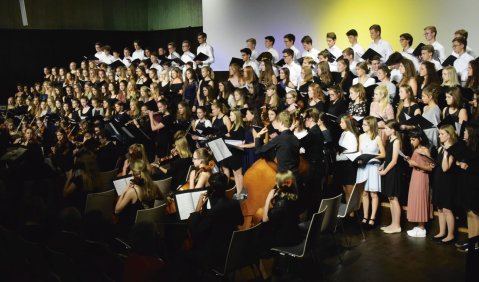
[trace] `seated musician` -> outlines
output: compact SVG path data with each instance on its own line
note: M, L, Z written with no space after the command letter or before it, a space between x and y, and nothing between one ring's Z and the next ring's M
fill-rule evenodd
M284 111L279 114L276 119L277 129L280 133L276 138L272 139L269 143L262 145L261 136L267 132L267 128L263 128L258 134L255 139L255 146L258 154L263 153L263 154L271 150L276 150L276 157L278 165L278 171L282 171L291 170L295 176L298 175L299 159L299 154L300 144L298 140L290 129L292 118L288 112Z
M212 154L207 148L198 148L193 154L193 164L195 169L191 171L188 180L187 187L181 187L180 190L192 189L203 188L208 187L209 183L208 182L209 177L211 176L211 172L214 166L214 162Z
M128 149L128 153L124 162L123 166L122 171L119 175L120 176L125 176L129 174L130 172L130 166L133 162L138 160L142 160L146 163L148 163L148 160L143 144L135 143L137 144L132 144ZM148 164L147 166L149 171L151 172L151 168Z
M168 156L169 160L168 166L161 163L161 162L152 164L153 167L158 169L164 177L172 177L172 187L178 187L184 184L190 165L192 161L192 154L189 148L188 142L184 134L175 140L174 147L170 156Z
M242 225L244 220L239 202L235 200L229 199L224 195L229 181L224 173L214 173L209 179L209 186L208 191L199 198L196 211L190 215L189 222L189 228L193 243L192 249L187 253L183 254L181 263L178 263L182 271L175 271L181 275L190 275L190 277L177 277L185 279L180 281L193 281L194 267L200 267L206 269L215 266L222 266L226 258L229 244L232 234L237 228L238 225ZM210 201L211 209L205 209L206 201Z
M119 228L120 234L126 234L134 223L136 218L137 211L140 210L153 207L154 201L160 193L152 181L148 168L148 162L141 160L135 160L131 165L131 169L133 177L128 187L118 200L115 207L115 214L117 214L119 218Z

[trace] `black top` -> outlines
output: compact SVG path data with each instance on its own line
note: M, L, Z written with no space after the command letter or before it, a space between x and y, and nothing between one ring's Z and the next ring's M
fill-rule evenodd
M212 123L212 126L215 130L219 132L220 136L222 137L228 132L227 129L227 128L223 121L223 117L226 116L223 114L220 118L218 115Z
M411 117L412 117L416 114L414 114L417 109L421 109L420 108L419 104L413 104L409 106L408 107L404 106L401 111L401 113L399 116L399 121L400 123L404 123L407 120L405 114L406 114Z
M172 176L172 190L174 190L180 185L181 185L185 184L189 167L192 163L192 158L190 157L185 158L181 158L177 156L172 159L170 169L167 171L168 175Z
M278 171L282 171L291 170L298 177L299 155L300 143L296 136L288 129L280 133L276 138L272 139L269 143L262 145L261 142L261 138L255 138L255 147L258 154L267 152L272 149L276 150L276 155L278 166Z
M321 131L318 125L314 125L313 127L309 129L308 134L300 140L300 144L305 150L305 156L307 160L311 163L320 163L324 157L323 149L324 141L323 133Z
M159 157L163 157L167 155L168 155L170 148L171 150L170 145L172 141L172 130L174 119L169 113L168 115L162 116L160 123L161 123L165 126L164 127L157 131L157 154Z
M347 112L348 106L348 101L344 99L340 100L337 100L334 104L332 101L329 105L329 107L327 113L338 117L343 114Z

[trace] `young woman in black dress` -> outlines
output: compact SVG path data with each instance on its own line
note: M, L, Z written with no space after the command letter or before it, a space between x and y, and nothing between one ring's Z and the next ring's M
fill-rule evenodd
M438 149L438 153L436 159L436 166L433 175L432 192L433 190L433 203L438 209L439 233L432 237L435 240L440 240L444 243L448 243L454 240L455 224L455 217L453 213L455 195L456 175L456 171L454 167L454 157L446 150L457 142L458 137L453 126L451 125L443 125L439 131L439 140L441 145Z
M399 152L401 148L401 137L399 133L399 126L398 122L394 120L391 120L386 123L384 130L389 139L386 148L386 154L385 161L378 173L382 176L382 192L388 197L390 204L390 208L392 221L390 225L381 228L384 232L388 234L401 232L400 220L401 214L401 208L399 203L399 199L401 187L401 166L397 163L400 161L399 156Z
M243 188L243 176L242 171L243 159L244 151L233 147L229 147L232 155L227 161L228 171L230 168L233 172L236 188L237 194L240 194ZM241 142L244 143L245 137L245 130L243 124L242 113L238 110L234 110L230 112L230 120L232 124L230 131L226 134L225 138L233 140L243 141ZM227 175L230 173L226 173Z

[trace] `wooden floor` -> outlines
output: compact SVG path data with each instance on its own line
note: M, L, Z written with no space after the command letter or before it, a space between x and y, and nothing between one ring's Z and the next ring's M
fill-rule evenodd
M445 245L434 242L429 237L423 238L410 238L404 229L402 233L394 234L385 234L378 228L366 232L366 240L363 241L357 224L351 224L345 228L347 237L338 229L338 237L340 245L346 245L347 238L351 241L351 248L343 247L341 254L343 261L342 265L332 247L326 246L323 256L319 265L307 258L302 261L284 261L282 256L275 258L276 265L272 281L370 281L404 282L423 281L465 281L465 261L466 255L457 251L454 245ZM251 277L252 270L244 269L237 273L235 281L262 281Z

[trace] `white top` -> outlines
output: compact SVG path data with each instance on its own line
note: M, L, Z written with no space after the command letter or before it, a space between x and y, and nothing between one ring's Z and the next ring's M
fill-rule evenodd
M255 50L251 50L251 60L252 60L256 61L259 55L259 53Z
M285 64L285 68L286 67L289 69L290 73L290 81L295 85L297 85L301 78L301 66L294 62L290 63L292 64Z
M178 52L174 51L173 53L168 55L167 58L171 60L175 58L180 58L180 56Z
M465 52L457 58L454 62L454 67L459 76L460 76L463 87L468 77L468 70L467 72L469 62L474 59L472 56Z
M377 84L376 83L376 82L374 78L369 77L363 85L365 88L369 86ZM359 82L359 77L357 77L353 79L352 84L353 85L358 84Z
M104 57L104 52L102 51L98 52L96 52L94 56L99 60L101 61Z
M434 59L433 58L430 62L434 64L436 72L437 71L442 70L443 68L440 62Z
M444 46L437 41L435 41L435 42L431 44L434 48L435 52L434 53L434 58L439 60L441 62L445 62L443 61L447 58L446 57Z
M357 76L356 65L357 67L358 62L354 60L351 63L350 61L349 67L350 71L356 76Z
M386 61L393 52L393 50L390 44L386 41L382 39L380 39L377 43L373 41L368 47L374 50L382 56L381 58L381 62L386 62Z
M303 51L302 55L303 59L305 57L310 57L317 63L319 62L318 53L319 55L319 50L312 48L311 50L307 51Z
M402 78L402 74L400 73L399 69L393 69L392 68L391 73L390 81L393 81L400 82Z
M208 56L209 58L206 60L202 62L202 66L208 66L214 63L214 52L213 47L206 43L204 43L197 47L197 54L202 53Z
M266 51L269 52L272 54L273 58L273 62L275 63L279 61L280 59L280 58L279 54L277 50L273 48L270 48Z
M293 45L290 49L293 50L294 54L294 60L297 61L300 57L301 59L301 54L299 50Z
M354 51L354 61L359 62L364 60L361 57L365 52L364 48L358 43L351 45L351 47Z
M259 67L258 62L254 60L254 61L250 59L250 61L244 63L242 68L244 69L247 66L251 66L257 77L259 77Z
M390 81L386 82L378 82L377 85L385 85L387 88L389 96L389 101L391 105L393 104L395 96L396 96L396 85Z
M418 59L413 55L411 54L413 53L406 52L402 51L404 52L401 52L401 54L403 57L408 59L412 61L415 67L416 71L420 70L419 69L419 66L420 64Z
M356 138L352 132L348 131L343 131L339 140L338 144L343 147L347 149L342 152L343 153L338 153L336 156L336 160L339 161L344 161L348 160L348 159L345 154L346 153L353 153L358 151L358 142Z
M161 72L162 72L163 68L160 64L156 63L152 64L150 67L150 69L154 68L158 71L157 72L158 77Z
M327 48L327 49L337 60L342 54L342 50L336 45L332 46L331 48Z
M102 58L99 60L104 63L109 64L113 63L113 62L117 60L112 56L114 55L109 54L111 55L106 55L104 54Z
M180 59L185 63L189 62L193 62L193 69L196 69L196 63L192 60L195 58L195 54L189 51L186 52L185 52L181 55ZM184 65L184 70L186 70L186 65Z
M142 49L138 50L135 50L132 55L132 61L134 61L136 59L144 60L145 58L144 54L144 50Z
M132 58L131 56L129 57L125 57L122 59L123 65L124 63L126 67L129 67L131 64Z

